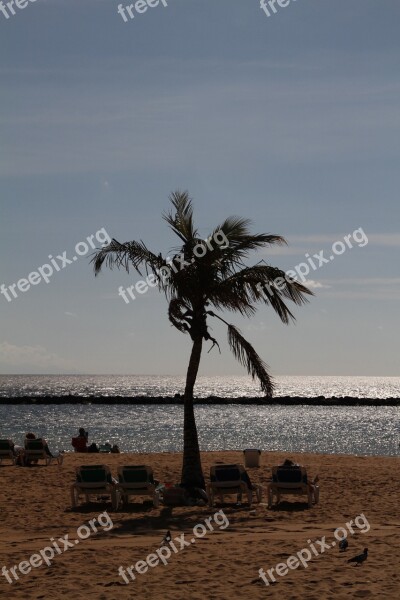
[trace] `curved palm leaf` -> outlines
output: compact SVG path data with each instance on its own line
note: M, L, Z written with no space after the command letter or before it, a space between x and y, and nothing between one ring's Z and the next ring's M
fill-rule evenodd
M274 234L251 234L249 227L252 221L234 216L226 219L220 226L215 229L210 237L213 238L220 232L224 234L229 243L228 249L221 246L216 250L216 258L223 261L222 265L224 274L233 273L233 267L244 266L243 260L248 256L249 252L271 245L287 245L286 240L281 236Z
M313 295L313 292L295 280L289 279L284 271L267 265L257 265L252 267L246 267L227 278L217 283L215 290L211 290L209 297L210 302L217 308L224 308L230 310L237 310L247 316L252 315L255 309L253 303L259 301L270 304L284 323L288 324L290 318L295 320L294 316L281 297L288 298L296 304L301 305L309 301L306 295Z
M182 299L178 298L172 298L169 304L168 312L168 316L170 321L177 329L183 333L189 333L192 320L193 313L188 306Z
M124 268L128 273L131 265L141 276L142 274L141 266L144 270L148 275L149 270L155 274L163 267L167 266L167 263L161 254L157 255L150 251L143 242L130 242L120 243L116 240L112 239L111 243L95 253L91 261L94 266L95 275L97 276L101 270L104 263L111 270L115 267L119 269Z
M174 207L175 211L169 211L163 215L164 220L168 223L170 227L179 238L185 243L191 240L197 236L197 231L194 227L193 222L193 211L192 202L187 191L183 192L177 191L171 194L169 198Z
M259 356L250 343L243 337L238 329L232 325L228 323L228 339L229 345L235 357L242 365L246 367L247 371L252 377L254 379L256 378L260 381L261 389L267 397L272 397L274 388L273 380L268 371L268 367L264 361Z

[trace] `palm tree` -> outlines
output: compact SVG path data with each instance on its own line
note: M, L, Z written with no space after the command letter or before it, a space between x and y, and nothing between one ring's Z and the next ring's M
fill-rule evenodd
M187 192L176 191L169 196L173 209L162 216L180 240L180 246L173 249L174 255L170 260L150 251L142 241L120 243L113 238L109 245L97 251L92 259L95 275L99 273L104 263L110 268L124 268L127 272L132 267L141 275L152 276L160 291L164 292L169 303L168 314L170 322L181 332L189 335L192 341L192 348L186 378L184 397L184 451L181 483L188 488L199 487L204 489L204 483L194 411L194 388L200 363L203 341L213 342L210 350L219 343L209 333L208 320L211 316L227 324L229 345L236 359L245 366L249 374L260 382L261 389L267 397L272 397L274 385L266 365L249 342L244 338L237 327L228 323L213 310L228 310L249 317L256 312L255 304L259 301L271 306L286 325L294 317L284 301L289 300L300 306L307 301L306 295L313 293L297 281L287 278L285 272L263 262L248 267L243 261L254 251L273 244L287 244L282 236L267 234L251 234L249 230L250 220L230 216L205 240L201 239L193 224L193 206ZM275 285L280 277L280 285Z

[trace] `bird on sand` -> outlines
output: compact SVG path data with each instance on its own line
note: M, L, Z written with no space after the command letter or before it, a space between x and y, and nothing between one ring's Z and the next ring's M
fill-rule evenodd
M163 538L161 544L162 545L168 544L171 540L172 539L169 529Z
M364 552L348 560L347 562L355 562L357 566L364 562L367 559L368 555L368 548L364 548Z
M344 551L347 550L348 546L349 546L347 538L345 538L340 541L338 546L340 551Z

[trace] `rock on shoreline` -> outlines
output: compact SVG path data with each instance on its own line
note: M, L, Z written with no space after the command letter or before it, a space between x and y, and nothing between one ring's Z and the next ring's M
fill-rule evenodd
M262 397L246 397L228 398L211 396L206 398L195 398L195 405L263 405L267 406L280 405L336 406L389 406L396 407L400 406L400 398L362 398L345 396L341 397L326 397L322 396L314 397L283 396L270 399ZM73 395L51 396L38 396L4 397L0 398L0 405L28 405L33 404L40 405L49 404L53 405L64 404L90 404L105 405L110 404L133 405L183 405L183 396L178 394L173 397L157 396L159 397L139 396L126 397L122 396L79 396Z

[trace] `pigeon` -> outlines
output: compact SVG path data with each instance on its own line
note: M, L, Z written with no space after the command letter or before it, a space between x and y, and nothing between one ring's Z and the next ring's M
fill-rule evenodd
M353 562L357 563L356 567L357 566L359 565L367 559L368 555L368 548L364 548L364 549L363 553L352 558L347 561L348 562Z
M340 551L344 551L347 550L349 544L347 538L345 538L340 541L338 546Z
M171 541L172 538L169 530L168 530L163 539L161 543L161 546L167 544Z

